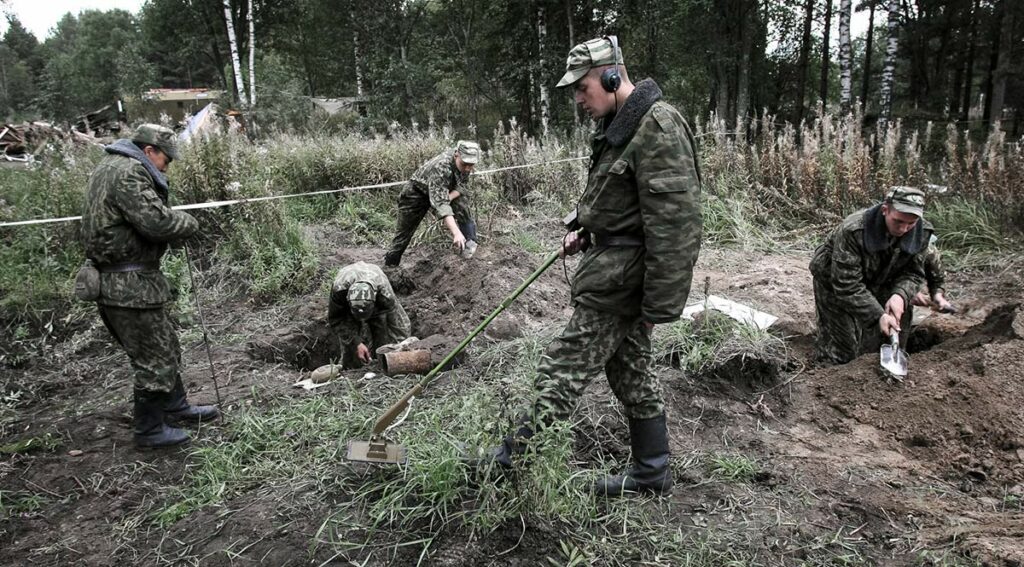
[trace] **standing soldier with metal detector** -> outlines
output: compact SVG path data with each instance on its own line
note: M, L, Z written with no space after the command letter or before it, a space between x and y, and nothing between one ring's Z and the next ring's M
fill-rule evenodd
M138 447L160 447L180 444L189 441L188 434L172 425L204 423L217 417L220 411L214 406L193 406L188 403L180 374L181 351L178 339L165 307L172 297L168 282L160 269L160 260L170 243L188 238L198 230L197 220L186 212L172 210L168 205L169 188L165 173L169 164L178 157L175 135L169 128L146 123L137 129L131 140L122 139L104 148L107 154L90 177L82 220L81 236L88 262L79 276L79 281L93 281L79 297L95 300L104 324L129 356L134 373L134 440Z
M594 487L596 494L612 496L635 492L667 493L672 487L667 426L660 385L652 369L651 333L655 324L677 321L685 305L701 241L700 180L696 148L689 126L675 108L663 101L659 86L650 78L633 85L628 76L614 35L578 44L569 53L566 72L556 86L574 88L576 100L601 126L594 138L587 187L577 207L577 227L563 241L563 255L584 251L571 288L575 311L561 335L550 344L537 369L535 402L519 419L518 430L491 451L486 459L511 468L513 456L524 454L527 442L538 428L569 418L589 381L603 370L613 392L623 405L629 424L633 464L625 474L601 478Z

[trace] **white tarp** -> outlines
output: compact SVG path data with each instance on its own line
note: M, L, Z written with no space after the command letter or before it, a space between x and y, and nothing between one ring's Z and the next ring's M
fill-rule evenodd
M714 295L709 295L706 300L686 307L682 314L683 318L692 320L695 315L707 309L713 309L722 313L733 319L761 330L767 329L779 319L775 316L759 311L751 307Z
M216 113L216 103L210 103L193 116L189 118L185 127L179 134L180 140L184 142L189 140L199 133L213 124L213 119Z

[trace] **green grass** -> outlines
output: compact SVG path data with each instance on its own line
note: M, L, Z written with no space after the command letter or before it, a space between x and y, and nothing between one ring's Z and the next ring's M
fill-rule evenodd
M31 437L15 442L8 443L0 446L0 454L23 454L38 451L45 451L50 452L60 447L63 443L60 437L49 433L39 436Z
M396 206L398 198L396 189L381 189L373 193L365 192L344 196L332 221L342 232L348 241L358 245L387 246L396 229L397 210ZM421 225L429 225L433 217L428 214Z
M654 359L680 368L690 375L698 375L734 356L744 355L757 355L766 360L783 360L786 356L786 346L783 340L767 331L748 325L741 324L715 311L706 311L699 326L688 320L681 320L668 325L658 325L653 338Z
M989 208L957 197L934 200L926 212L926 218L935 226L935 233L938 238L936 245L942 254L944 265L954 269L959 269L980 265L1002 265L1008 254L1020 251L1020 246L1009 237L1007 227L1002 224L1001 217Z
M9 518L13 516L25 514L30 514L40 510L50 503L50 498L43 494L24 491L10 491L0 490L0 518Z
M246 283L250 297L259 302L269 302L286 295L297 295L307 291L318 268L318 262L313 245L305 235L301 226L295 221L272 210L250 210L244 220L236 221L226 241L219 251L219 255L232 267L238 278ZM274 205L261 204L256 207L270 207Z
M709 464L712 474L718 477L729 481L738 482L750 482L760 470L759 465L754 461L742 455L720 455L712 458Z
M309 553L324 552L358 562L401 552L427 557L437 542L450 537L487 538L497 529L527 525L532 530L561 534L546 556L558 564L594 564L709 565L744 564L751 559L739 544L743 534L710 534L681 529L663 520L671 505L667 500L645 498L616 500L595 499L590 490L593 480L617 463L597 463L588 467L575 461L572 426L563 423L539 432L511 478L491 469L473 470L461 458L463 447L493 447L508 430L511 419L531 393L534 367L550 337L547 333L479 347L474 366L453 372L444 383L415 400L408 416L387 437L409 449L407 464L383 466L347 463L343 458L346 440L365 439L375 418L412 384L412 380L376 379L371 383L341 380L318 396L262 398L257 391L252 405L232 414L218 439L200 443L191 453L185 481L149 518L164 530L205 508L224 505L243 494L269 494L292 502L315 496L312 506L323 514Z

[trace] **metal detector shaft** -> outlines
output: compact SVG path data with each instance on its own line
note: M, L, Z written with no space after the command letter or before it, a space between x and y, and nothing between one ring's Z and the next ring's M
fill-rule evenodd
M215 391L217 405L221 412L218 416L223 424L224 420L223 407L217 378L215 369L206 325L198 295L198 290L195 280L188 246L184 245L186 263L188 268L191 285L191 290L203 335L203 340L209 364L211 376Z
M412 388L377 420L372 431L373 438L379 437L407 407L411 398L418 396L422 391L441 371L456 356L481 332L490 324L492 320L506 308L548 268L559 258L559 251L555 251L548 256L542 265L538 268L492 312L438 364L427 373L419 383Z

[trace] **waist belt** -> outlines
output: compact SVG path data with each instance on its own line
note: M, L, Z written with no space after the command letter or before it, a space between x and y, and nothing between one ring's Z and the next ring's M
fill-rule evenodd
M592 233L591 238L592 242L595 247L640 247L644 246L644 240L642 236L628 235L612 235Z
M102 273L122 273L129 272L152 271L160 271L160 262L138 262L136 263L99 264L95 268Z

